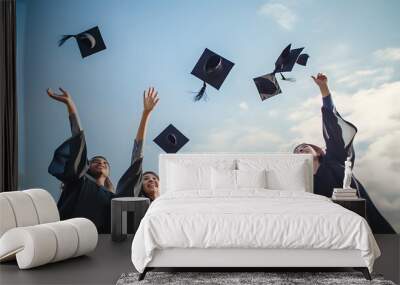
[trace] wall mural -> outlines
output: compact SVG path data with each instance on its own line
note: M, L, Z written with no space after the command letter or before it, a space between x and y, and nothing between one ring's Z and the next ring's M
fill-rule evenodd
M20 136L24 143L20 151L20 188L41 187L47 189L57 198L61 216L67 218L78 215L90 216L101 232L109 232L108 199L120 195L141 195L156 199L158 195L158 154L165 152L280 152L311 153L314 158L314 193L331 197L335 188L349 188L347 192L335 189L336 197L352 198L356 195L366 199L368 220L374 233L392 233L400 231L400 179L397 174L400 162L396 144L400 136L400 120L398 114L400 83L399 79L400 40L395 30L396 15L393 11L400 6L395 0L382 5L371 1L352 1L351 5L362 5L364 14L350 12L346 0L334 4L309 1L194 2L132 1L60 2L56 5L50 0L17 2L17 18L19 23L17 48L20 84ZM79 11L85 11L95 3L97 9L89 15ZM367 23L372 16L380 21L372 27ZM229 12L221 13L227 4L231 7ZM52 89L58 86L62 86L56 93ZM199 78L202 82L201 88L197 88ZM54 21L62 15L64 21ZM199 20L202 14L207 20Z

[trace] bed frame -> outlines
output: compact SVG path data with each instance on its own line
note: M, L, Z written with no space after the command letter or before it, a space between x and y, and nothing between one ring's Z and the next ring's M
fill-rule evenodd
M349 267L362 272L367 281L372 279L359 250L340 250L318 249L279 249L217 248L202 249L194 248L170 248L168 249L157 249L154 253L153 259L139 276L139 280L143 280L147 272L156 268L231 268L240 271L257 268L337 268ZM161 154L159 159L160 189L166 189L167 179L167 165L169 161L187 159L194 160L199 159L203 160L208 159L212 160L217 159L264 158L278 160L296 159L305 161L307 170L305 174L306 176L306 188L307 192L313 192L313 184L312 159L311 155L276 154L254 153L206 153L202 154Z
M246 269L263 268L338 268L349 267L362 272L367 281L372 279L359 250L338 250L304 249L239 249L235 248L227 249L214 249L170 248L172 249L156 250L152 260L140 275L139 280L143 280L147 272L156 268L234 268L240 271L246 271Z

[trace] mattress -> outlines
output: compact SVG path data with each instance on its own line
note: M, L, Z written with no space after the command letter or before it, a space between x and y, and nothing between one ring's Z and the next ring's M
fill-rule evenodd
M137 231L132 244L132 261L136 269L141 273L152 259L155 250L160 249L178 248L205 249L231 248L262 249L308 249L359 250L367 267L372 271L374 260L381 254L367 222L360 216L332 202L326 197L306 192L260 189L242 189L238 191L227 191L212 192L192 190L166 193L152 203Z

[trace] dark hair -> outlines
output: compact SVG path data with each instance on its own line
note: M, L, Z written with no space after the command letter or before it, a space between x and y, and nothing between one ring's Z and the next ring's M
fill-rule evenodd
M103 156L99 155L95 155L97 156L94 156L88 161L91 162L95 159L100 158L106 161L109 166L110 166L110 164L108 160Z
M319 162L320 161L321 161L325 154L324 150L318 146L314 145L315 144L305 143L301 143L294 148L293 153L297 153L296 152L297 149L306 145L311 147L317 154Z
M151 174L157 177L158 181L159 179L159 178L158 174L152 171L145 171L143 174L143 176L147 174Z

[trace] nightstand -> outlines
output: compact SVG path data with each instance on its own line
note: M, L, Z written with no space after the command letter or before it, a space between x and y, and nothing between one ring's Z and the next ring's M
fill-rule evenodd
M345 208L354 212L366 219L366 200L362 198L346 199L335 199L331 198L331 199L333 202L338 204Z
M128 229L133 227L133 234L135 234L139 226L141 220L144 216L150 204L150 200L148 198L140 197L122 197L120 198L115 198L111 200L111 233L112 241L124 241L127 237L129 231ZM133 220L129 222L134 223L130 225L126 224L131 219L128 219L128 214L133 213Z

